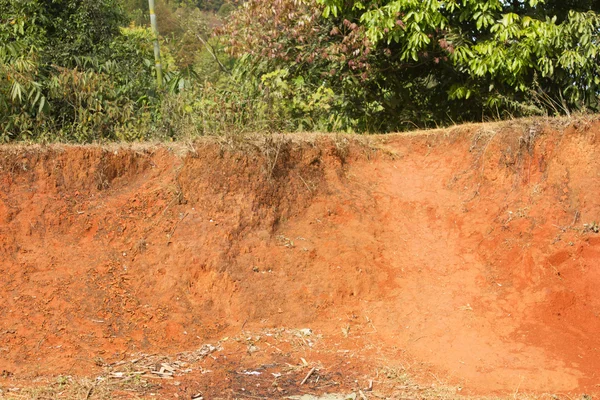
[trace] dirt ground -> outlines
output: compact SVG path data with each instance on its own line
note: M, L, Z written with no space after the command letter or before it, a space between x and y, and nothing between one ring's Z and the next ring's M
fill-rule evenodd
M370 137L320 136L206 140L190 145L38 146L0 146L0 399L80 399L139 398L217 399L298 398L334 393L333 398L375 399L380 398L592 398L600 392L600 121L580 119L473 125L414 134Z

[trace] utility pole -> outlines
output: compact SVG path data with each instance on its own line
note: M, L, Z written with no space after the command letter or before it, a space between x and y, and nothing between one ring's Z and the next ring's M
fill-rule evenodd
M161 88L163 83L163 79L160 49L159 40L159 34L157 26L157 21L155 11L155 0L149 0L149 9L151 25L152 31L154 35L154 46L155 66L156 70L157 84L158 88Z

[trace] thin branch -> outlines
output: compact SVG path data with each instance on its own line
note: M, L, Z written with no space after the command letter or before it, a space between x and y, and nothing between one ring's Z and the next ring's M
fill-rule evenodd
M196 36L204 45L208 51L212 56L214 59L218 64L222 70L230 75L231 75L231 71L228 70L222 63L215 54L213 49L211 45L206 42L201 36L200 34L196 34Z

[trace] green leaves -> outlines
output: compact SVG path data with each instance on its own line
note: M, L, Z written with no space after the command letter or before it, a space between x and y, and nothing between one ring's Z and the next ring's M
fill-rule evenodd
M113 135L116 128L131 122L134 106L140 111L149 101L134 102L147 96L154 86L142 61L146 55L152 56L147 37L128 35L120 30L120 25L125 21L120 9L120 0L54 0L49 2L38 0L0 0L0 141L31 138L44 135L47 130L67 140L90 141Z
M555 0L533 0L513 2L498 0L316 0L317 5L307 0L249 0L227 30L235 53L252 61L245 67L248 75L262 77L261 84L269 88L269 97L277 96L286 112L294 109L295 118L301 118L299 110L309 110L299 104L311 104L311 91L331 90L334 101L330 102L332 120L343 121L342 126L362 131L377 130L397 130L416 125L421 127L509 114L513 116L556 112L556 103L566 103L559 110L582 108L598 110L600 50L598 16L593 12L566 12L564 4Z
M390 46L397 50L397 58L406 63L425 63L433 57L439 61L441 53L450 59L455 72L468 74L469 88L461 83L448 91L448 99L469 99L476 87L495 87L494 91L501 90L505 99L514 98L516 102L527 101L524 95L536 87L549 92L547 96L560 98L564 92L570 93L569 106L598 109L599 88L595 78L600 71L600 19L594 11L578 12L571 10L562 22L553 14L553 8L545 5L543 0L529 0L526 5L517 7L499 0L386 0L380 1L362 2L360 8L344 9L342 14L347 14L359 19L371 41L379 46ZM318 0L321 5L330 6L334 0ZM484 89L481 99L489 96ZM540 76L544 82L536 81Z

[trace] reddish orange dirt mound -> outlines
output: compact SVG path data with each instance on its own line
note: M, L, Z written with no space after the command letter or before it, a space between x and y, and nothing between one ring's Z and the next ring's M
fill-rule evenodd
M385 368L409 368L421 385L445 383L473 395L518 393L597 393L600 382L600 239L600 123L575 123L563 129L534 122L496 125L480 125L408 136L394 135L363 141L345 137L295 141L285 137L252 144L201 143L190 149L159 147L0 147L0 388L34 378L62 375L93 376L104 366L129 360L136 354L165 354L180 360L209 342L224 349L203 357L206 372L170 392L188 396L194 391L226 397L259 397L350 389L376 378ZM290 366L289 382L272 383L284 364ZM314 361L320 370L300 385Z

